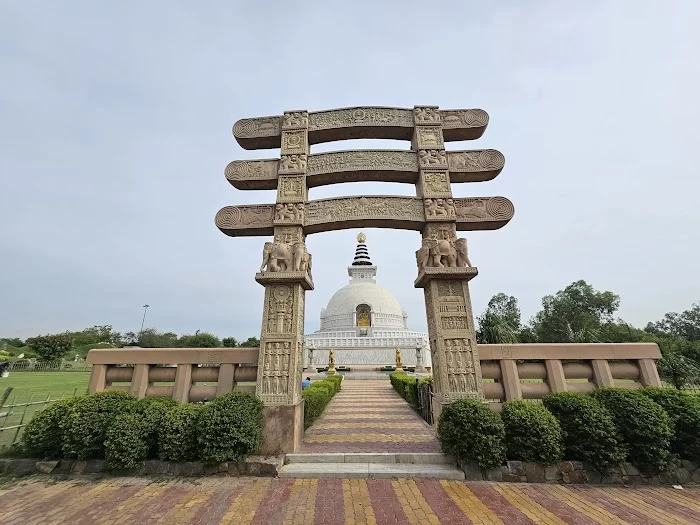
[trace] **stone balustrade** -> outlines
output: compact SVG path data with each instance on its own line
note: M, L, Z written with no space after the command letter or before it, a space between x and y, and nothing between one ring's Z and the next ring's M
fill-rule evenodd
M655 361L662 356L656 343L615 343L565 344L542 344L478 345L482 373L484 397L491 402L492 408L499 409L501 402L522 399L540 399L551 392L588 392L598 387L640 388L644 386L661 386Z
M92 393L108 390L124 390L139 398L157 396L171 397L181 403L203 401L234 390L238 382L256 382L259 348L181 348L173 349L161 348L159 349L104 349L92 350L88 353L87 362L93 365L88 392ZM199 383L217 383L203 385ZM156 383L167 383L160 386Z

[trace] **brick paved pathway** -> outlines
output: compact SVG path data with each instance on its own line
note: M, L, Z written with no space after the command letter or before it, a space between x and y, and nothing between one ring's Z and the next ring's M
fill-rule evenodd
M321 417L306 431L300 453L319 452L347 452L351 453L386 452L441 452L440 447L432 430L393 389L388 381L374 380L347 380L343 382L341 391L333 398Z
M234 478L222 477L159 483L140 478L107 478L91 481L83 479L56 482L35 478L0 487L0 525L69 524L73 525L114 524L272 524L276 525L349 524L525 524L529 523L558 524L700 524L700 488L677 490L670 488L649 487L639 488L479 483L431 480L286 480L263 478Z

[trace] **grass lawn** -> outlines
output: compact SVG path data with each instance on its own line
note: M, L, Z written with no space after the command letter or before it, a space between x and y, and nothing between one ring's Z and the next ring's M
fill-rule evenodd
M72 396L74 392L78 395L87 393L90 372L11 372L9 377L0 379L0 397L9 386L14 388L4 405L29 402L31 396L32 402L41 401L46 401L48 396L52 400L60 399L62 395ZM31 419L31 415L37 410L43 408L43 404L26 407L26 413L24 415L25 407L1 408L0 412L10 412L9 416L0 418L0 450L11 443L15 435L15 430L1 430L4 427L18 425L24 416L24 423Z

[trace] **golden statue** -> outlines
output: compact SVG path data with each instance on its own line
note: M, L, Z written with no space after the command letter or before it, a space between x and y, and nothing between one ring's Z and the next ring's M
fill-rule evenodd
M333 375L336 373L335 366L335 362L334 351L335 350L331 349L329 351L327 376L328 375Z
M394 370L398 373L403 373L404 371L402 367L401 355L401 351L397 347L396 352L396 370Z
M367 312L361 312L358 314L357 321L357 326L362 327L368 327L370 326L370 322L369 315Z

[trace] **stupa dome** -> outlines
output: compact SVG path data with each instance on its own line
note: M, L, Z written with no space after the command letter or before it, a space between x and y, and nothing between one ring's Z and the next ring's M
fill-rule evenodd
M370 312L374 314L375 322L371 324L373 328L405 328L403 310L395 296L388 290L369 279L363 282L355 279L339 290L332 296L324 313L322 329L347 329L354 330L357 325L354 319L359 307L365 305L369 307Z

